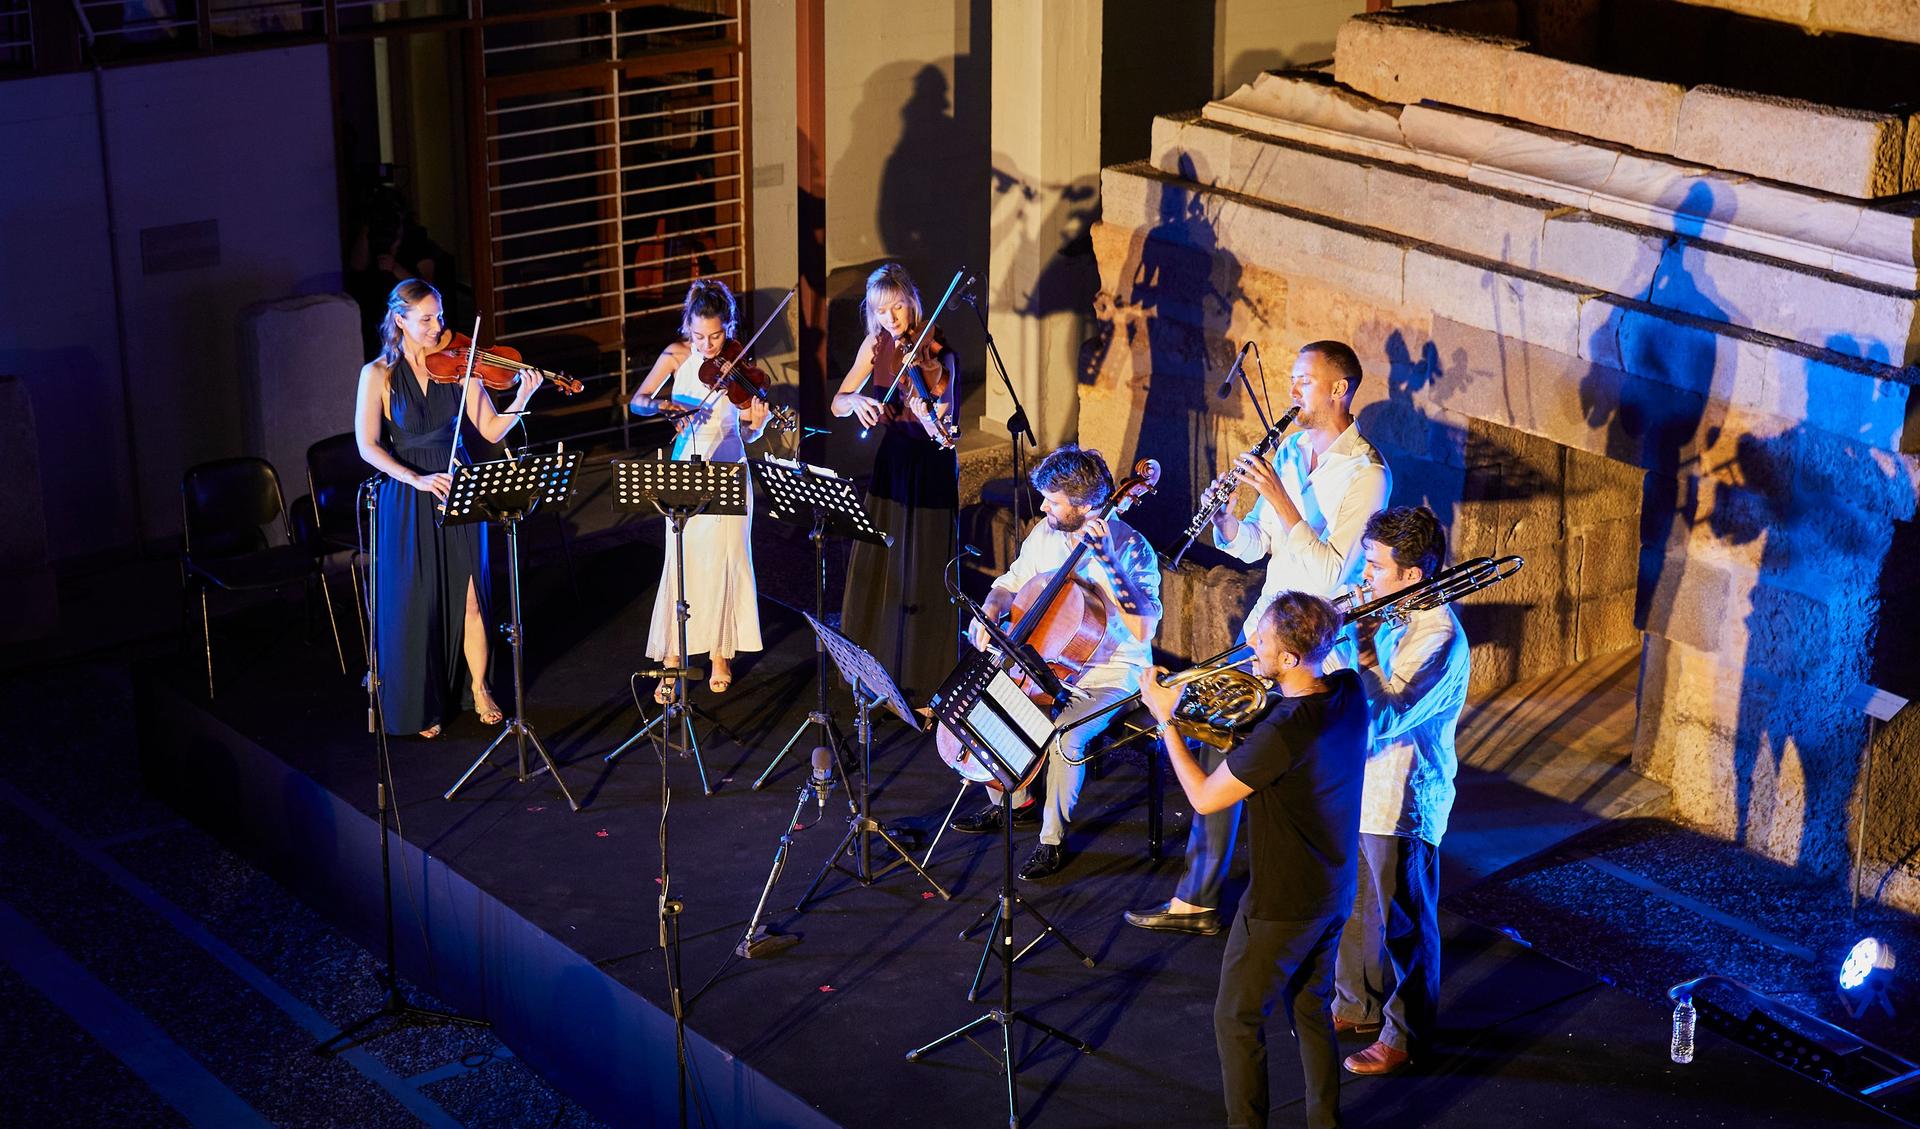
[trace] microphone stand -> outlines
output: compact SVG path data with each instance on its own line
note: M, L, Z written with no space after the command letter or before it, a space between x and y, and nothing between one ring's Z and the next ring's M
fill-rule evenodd
M979 305L979 297L968 287L962 291L961 298L973 311L979 323L989 357L1013 404L1013 411L1006 422L1011 448L1015 538L1019 537L1027 522L1025 462L1024 444L1038 445L1023 406L1008 373L989 327L987 318Z
M375 638L378 609L378 534L360 537L367 559L365 658L367 667L368 723L374 737L376 777L376 815L378 819L384 923L384 950L382 970L375 978L385 992L382 1003L312 1048L317 1055L330 1056L344 1053L372 1039L406 1028L437 1024L491 1027L490 1021L415 1004L404 993L397 968L395 907L390 844L397 831L391 759L384 715L379 657ZM356 505L365 516L365 530L377 528L378 481L382 476L377 474L364 481L357 492ZM368 1028L387 1018L396 1022L374 1035L364 1035Z

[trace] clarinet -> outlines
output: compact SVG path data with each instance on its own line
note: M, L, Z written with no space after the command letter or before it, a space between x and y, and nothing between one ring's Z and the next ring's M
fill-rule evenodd
M1199 509L1187 527L1185 540L1172 562L1172 567L1177 568L1185 554L1199 536L1208 529L1218 511L1231 502L1237 490L1241 471L1237 459L1228 469L1202 496ZM1255 458L1264 458L1273 450L1286 430L1302 410L1296 405L1273 423L1248 453Z

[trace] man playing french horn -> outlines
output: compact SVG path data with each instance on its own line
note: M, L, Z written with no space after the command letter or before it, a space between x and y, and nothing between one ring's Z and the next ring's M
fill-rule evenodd
M1249 887L1234 918L1224 954L1213 1018L1229 1127L1268 1124L1268 1069L1262 1025L1279 1003L1298 1041L1303 1076L1305 1123L1318 1129L1339 1125L1336 1035L1329 1007L1337 941L1355 895L1363 766L1368 744L1368 712L1360 680L1352 670L1326 668L1341 618L1325 600L1301 592L1282 592L1264 607L1251 635L1255 673L1271 683L1277 699L1216 768L1206 771L1191 753L1175 719L1179 690L1161 679L1157 666L1142 683L1141 698L1160 725L1163 746L1183 791L1196 813L1245 804L1250 828Z
M1381 455L1358 433L1350 408L1363 371L1352 348L1338 341L1317 341L1301 347L1292 367L1289 399L1299 410L1297 429L1280 442L1271 461L1243 454L1230 471L1260 496L1247 516L1236 519L1229 504L1214 512L1214 545L1243 561L1268 560L1263 589L1245 622L1241 638L1250 641L1264 609L1284 590L1328 598L1359 579L1361 534L1367 520L1387 503L1391 478ZM1231 860L1242 808L1236 804L1211 814L1194 816L1186 848L1185 871L1171 899L1151 908L1126 911L1125 920L1136 927L1167 932L1217 934L1221 886ZM1210 771L1221 761L1218 750L1197 749L1203 768Z

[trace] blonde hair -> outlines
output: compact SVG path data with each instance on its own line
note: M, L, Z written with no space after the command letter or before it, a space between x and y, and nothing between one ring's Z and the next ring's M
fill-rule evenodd
M897 295L904 300L911 310L911 324L917 326L921 323L923 312L921 298L917 288L903 267L896 263L887 263L876 269L868 276L862 308L863 319L869 336L881 332L883 328L877 314L878 305L877 298L886 295Z
M442 308L440 321L443 329L445 324L445 306L440 293L433 285L417 278L402 281L393 288L387 300L387 311L380 322L379 335L381 344L380 361L390 369L400 359L403 334L398 321L410 310L428 297L441 301Z

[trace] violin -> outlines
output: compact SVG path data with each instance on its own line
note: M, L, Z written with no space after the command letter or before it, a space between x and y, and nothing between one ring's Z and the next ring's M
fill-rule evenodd
M545 370L525 362L517 349L500 345L475 351L471 337L456 331L445 349L428 355L426 361L428 380L437 383L457 383L464 378L471 354L474 378L491 390L505 391L514 387L523 371L535 373L568 395L582 392L582 382L563 373Z
M1106 660L1118 646L1109 623L1119 612L1110 596L1092 579L1077 573L1091 542L1083 537L1059 568L1029 578L1014 597L1008 641L1041 656L1061 683L1072 685L1092 666ZM1135 463L1134 472L1120 483L1098 514L1104 521L1127 511L1133 504L1155 492L1162 472L1157 460L1143 458ZM959 737L942 724L935 743L941 758L964 778L998 788L990 771L967 751ZM1029 698L1046 709L1056 704L1048 690L1016 664L1008 673ZM1031 771L1036 775L1046 758L1038 758Z
M778 430L789 431L798 429L798 420L792 408L773 404L766 392L770 379L764 371L754 364L745 347L729 337L722 344L719 354L703 361L699 371L701 382L710 389L722 390L736 408L744 410L756 399L768 406L769 423Z
M934 410L938 399L946 393L950 379L946 366L939 358L946 347L941 333L937 326L925 336L920 349L909 364L907 353L913 344L897 337L894 342L898 371L890 376L889 394L902 375L906 376L910 392L924 407L928 420L941 447L954 448L959 440L953 420L940 415ZM922 366L930 363L935 377L930 382Z

